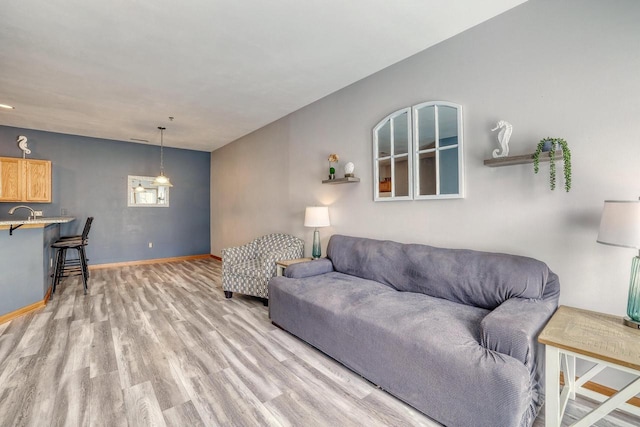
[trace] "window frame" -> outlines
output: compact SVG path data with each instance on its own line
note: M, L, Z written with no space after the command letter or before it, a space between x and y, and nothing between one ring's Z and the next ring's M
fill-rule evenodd
M415 193L414 200L453 199L460 198L464 198L464 178L462 110L461 105L445 101L428 101L412 106L412 117L414 141L413 140L414 160L414 169L415 173L413 177ZM440 152L458 148L458 193L441 194L440 175ZM435 148L426 150L420 150L419 141L419 118L418 109L434 106L435 136ZM439 107L443 106L456 109L457 131L457 144L440 147ZM432 195L420 195L420 153L435 152L435 160L436 194Z
M373 129L373 183L374 201L436 200L441 199L451 199L464 198L464 153L463 122L462 105L446 101L428 101L394 111L378 122ZM458 156L457 160L458 170L458 193L441 194L440 171L440 152L457 148ZM456 109L457 131L457 144L440 147L440 135L439 112L438 107L448 107ZM435 160L436 194L430 195L420 195L420 168L419 164L420 154L434 152ZM434 121L435 143L433 149L420 150L419 139L419 109L434 106ZM396 155L394 143L394 118L407 112L408 154ZM408 162L408 196L395 196L396 183L395 178L395 167L396 159L406 157ZM390 159L392 183L390 196L381 197L379 192L380 176L380 161ZM390 155L379 157L378 140L378 131L388 123L390 127Z
M413 199L412 172L413 164L412 154L413 155L411 107L406 107L390 114L380 121L373 129L373 149L374 189L374 201L388 201L409 200ZM400 116L405 113L407 114L407 153L395 155L394 132L394 118ZM396 158L407 158L407 178L408 196L395 196L396 185L395 174L395 168ZM379 186L380 179L379 166L379 161L390 159L391 179L391 196L385 197L380 197ZM390 156L378 157L378 130L382 128L388 122L390 126Z

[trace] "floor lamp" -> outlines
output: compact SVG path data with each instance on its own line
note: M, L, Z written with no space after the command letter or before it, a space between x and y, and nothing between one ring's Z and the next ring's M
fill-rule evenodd
M640 250L640 201L605 201L600 224L599 232L597 240L600 243L615 246L631 248ZM640 329L640 254L632 259L628 301L627 308L627 316L624 321L627 326Z

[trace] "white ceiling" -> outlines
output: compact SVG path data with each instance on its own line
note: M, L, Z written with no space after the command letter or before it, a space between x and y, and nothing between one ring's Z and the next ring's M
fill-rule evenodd
M13 105L15 110L0 110L0 124L19 127L126 141L136 137L159 145L159 125L166 126L164 141L167 146L211 151L352 83L524 2L519 0L182 0L3 0L0 6L0 103ZM168 116L176 117L170 124Z

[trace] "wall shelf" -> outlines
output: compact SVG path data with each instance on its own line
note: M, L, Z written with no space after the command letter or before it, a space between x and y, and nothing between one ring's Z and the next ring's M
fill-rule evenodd
M360 182L360 178L354 177L347 177L343 178L339 178L331 180L323 180L322 183L325 184L338 184L351 183L355 183Z
M490 167L497 167L514 165L523 164L528 164L533 163L533 159L534 153L529 154L488 159L484 160L484 165ZM540 157L540 162L549 162L550 160L547 152L543 152ZM554 156L556 160L558 159L562 159L562 151L556 151Z

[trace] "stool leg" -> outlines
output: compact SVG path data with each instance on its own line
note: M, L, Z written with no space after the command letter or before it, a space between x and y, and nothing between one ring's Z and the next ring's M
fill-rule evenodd
M58 277L60 266L60 257L61 249L57 249L56 252L56 257L54 273L53 272L52 288L51 299L55 293Z
M56 267L54 282L52 293L53 294L57 288L64 271L64 260L66 256L66 249L60 248L59 250L58 248Z
M87 283L86 264L86 260L84 254L84 246L80 246L76 248L78 251L78 255L80 263L80 267L83 283L83 287L84 293L86 296L87 292Z
M88 262L89 260L86 255L86 246L82 246L82 251L85 269L85 273L87 278L87 282L90 278L90 272L88 268Z

